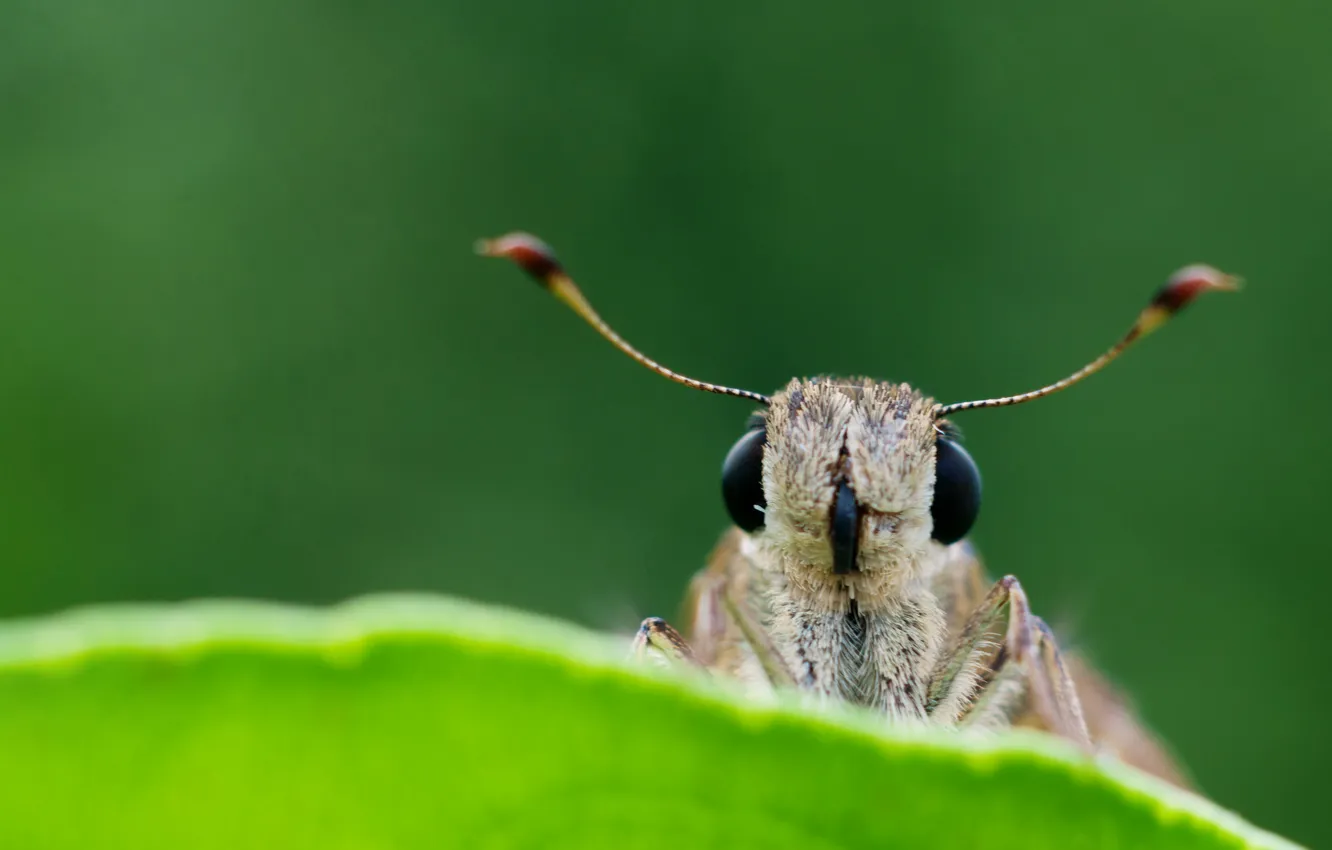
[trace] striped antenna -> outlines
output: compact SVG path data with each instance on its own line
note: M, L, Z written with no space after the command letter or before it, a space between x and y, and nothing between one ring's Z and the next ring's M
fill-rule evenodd
M479 255L509 259L535 279L548 291L576 313L623 353L654 372L673 381L698 390L753 400L768 406L771 398L759 393L700 381L680 374L649 358L628 343L601 318L562 267L551 248L539 239L527 233L515 232L494 239L478 241L475 248Z
M935 405L935 417L944 417L957 412L974 409L1010 406L1045 397L1071 386L1099 371L1114 360L1135 342L1159 328L1202 293L1210 291L1233 291L1239 288L1241 280L1207 265L1192 265L1178 270L1156 294L1123 338L1099 357L1068 377L1036 390L1017 395L983 400L959 402L945 405Z

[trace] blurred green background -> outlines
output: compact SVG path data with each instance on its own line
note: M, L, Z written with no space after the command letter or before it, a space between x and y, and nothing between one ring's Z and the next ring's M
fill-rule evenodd
M1125 685L1215 798L1260 824L1317 846L1332 840L1322 801L1331 746L1320 645L1329 579L1318 525L1328 514L1328 322L1332 239L1332 29L1315 2L919 3L431 3L10 1L0 38L0 615L22 615L98 601L227 595L323 602L388 588L436 590L548 612L604 629L630 629L647 613L669 614L727 520L718 495L718 466L748 414L747 404L674 387L621 357L510 267L470 255L472 239L523 227L552 242L605 316L642 349L689 375L768 392L798 373L864 373L911 382L944 401L1023 391L1071 371L1113 341L1168 272L1205 260L1248 279L1243 295L1208 299L1086 386L1039 404L959 418L986 478L987 502L974 535L994 573L1018 573L1040 611Z

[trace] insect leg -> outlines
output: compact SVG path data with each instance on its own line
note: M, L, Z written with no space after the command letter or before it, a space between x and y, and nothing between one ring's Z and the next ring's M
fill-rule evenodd
M1052 633L1042 619L1026 612L1027 623L1021 636L1009 638L989 684L981 690L970 712L962 721L963 725L982 728L1017 726L1040 728L1056 733L1088 749L1093 748L1075 685L1065 666ZM1021 660L1014 655L1014 646L1021 646Z
M656 657L665 661L682 663L701 668L702 666L685 640L678 631L661 618L650 617L643 621L634 639L632 649L634 657L640 660L646 659L650 653Z
M979 683L977 675L987 659L998 647L998 637L995 633L1000 613L985 605L987 594L995 592L993 583L986 575L982 564L970 543L964 540L949 547L938 571L930 580L930 587L945 615L950 640L939 665L933 673L927 692L926 711L937 720L954 724L969 705ZM981 611L989 612L981 621Z
M1043 621L1031 613L1026 595L1017 579L1009 575L995 585L964 628L950 658L944 660L936 674L937 686L931 685L933 713L941 719L975 727L998 728L1017 725L1041 727L1090 749L1091 743L1075 686L1065 667L1052 633Z
M1003 636L1002 624L1008 592L1003 581L992 586L988 594L980 599L973 592L951 600L947 610L951 633L956 636L933 673L927 692L926 711L936 721L951 724L960 721L970 708L998 656ZM978 562L973 570L967 569L968 565L961 565L966 572L979 572ZM970 613L969 617L963 614L963 605Z
M972 612L976 611L993 584L986 576L982 562L966 540L949 547L948 556L930 585L946 614L952 649L936 672L930 691L932 716L953 724L972 706L978 688L984 683L983 672L992 669L1002 637L998 617L992 621L996 630L980 636L981 647L972 635L965 638L968 646L982 650L975 654L959 651ZM1145 723L1129 700L1085 658L1066 648L1059 653L1077 694L1091 738L1097 750L1182 787L1190 787L1188 775L1171 751ZM971 673L971 686L954 687L963 671ZM950 707L940 705L950 692L954 696Z

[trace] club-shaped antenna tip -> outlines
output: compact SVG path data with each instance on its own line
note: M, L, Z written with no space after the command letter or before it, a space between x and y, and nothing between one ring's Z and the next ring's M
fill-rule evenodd
M478 239L474 247L476 252L483 256L509 259L525 271L544 284L548 284L552 275L562 270L552 248L541 240L530 234L522 232L513 232L494 239Z
M1238 289L1242 283L1242 279L1236 276L1227 274L1209 265L1203 264L1193 264L1182 268L1170 277L1170 285L1176 285L1191 282L1204 288L1231 291Z
M1214 291L1238 291L1243 283L1241 278L1220 271L1214 267L1203 264L1194 264L1182 268L1175 272L1157 294L1152 303L1154 307L1161 308L1170 313L1176 312L1205 292Z

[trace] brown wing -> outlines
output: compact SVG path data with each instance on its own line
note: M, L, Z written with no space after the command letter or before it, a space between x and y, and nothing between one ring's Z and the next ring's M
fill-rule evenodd
M1087 661L1075 652L1063 650L1064 665L1075 685L1092 740L1099 750L1112 754L1124 762L1181 787L1192 787L1189 778L1167 747L1140 719L1130 701ZM950 546L943 567L934 580L932 588L944 609L950 634L957 634L993 585L975 551L967 541Z

